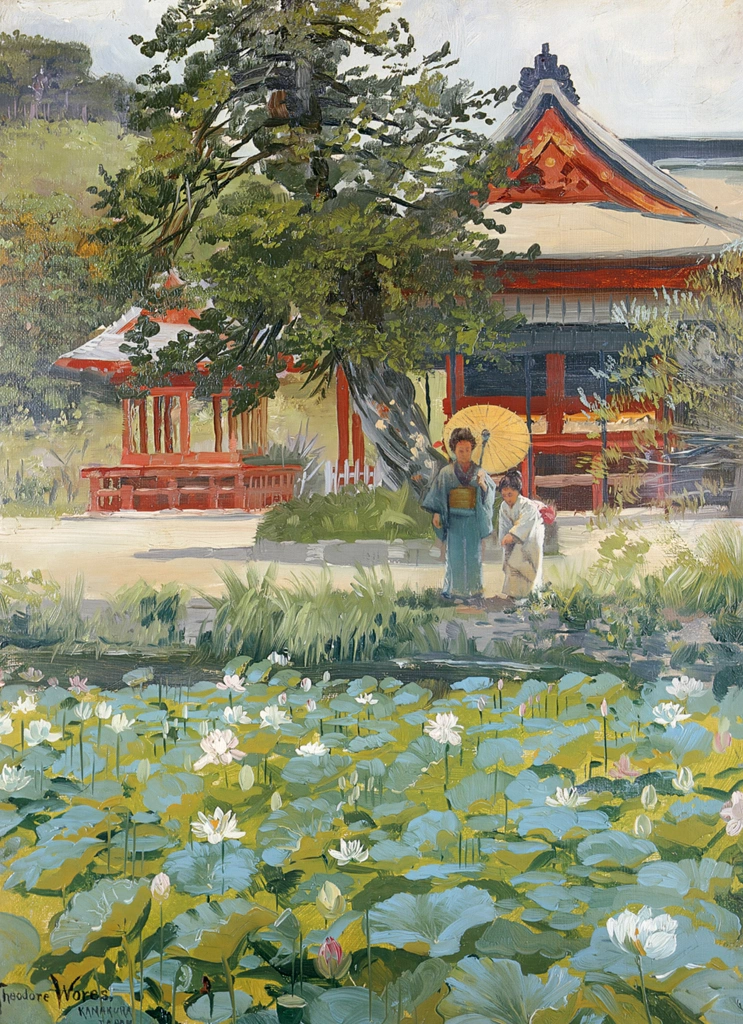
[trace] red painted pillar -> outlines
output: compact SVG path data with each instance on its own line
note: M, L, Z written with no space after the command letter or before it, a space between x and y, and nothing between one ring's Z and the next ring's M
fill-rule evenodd
M365 463L365 440L360 416L355 411L352 415L352 448L354 465L358 466L360 470L363 470Z
M547 404L546 415L548 435L563 434L563 417L565 394L565 354L549 353L546 356L546 394Z
M124 459L131 454L131 405L129 399L122 399L122 455Z
M523 459L521 466L522 480L522 493L524 496L531 497L533 488L529 472L529 460L528 456Z
M465 391L464 386L464 357L459 353L455 358L455 393L458 410L460 407L460 401L464 396Z
M343 369L339 365L336 375L336 394L337 416L338 446L338 462L341 466L349 460L349 423L350 403L348 382Z
M443 403L443 409L444 413L447 418L453 414L452 403L453 399L452 378L452 364L450 356L448 354L445 358L446 374L446 394Z

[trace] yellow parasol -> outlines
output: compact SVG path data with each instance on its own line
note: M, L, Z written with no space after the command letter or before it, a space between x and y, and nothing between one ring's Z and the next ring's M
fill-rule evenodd
M476 437L476 446L473 452L473 460L479 464L490 474L502 473L519 464L528 452L530 444L530 434L523 420L517 415L502 407L494 405L478 405L465 408L455 414L447 423L444 431L448 446L448 439L455 428L468 428Z

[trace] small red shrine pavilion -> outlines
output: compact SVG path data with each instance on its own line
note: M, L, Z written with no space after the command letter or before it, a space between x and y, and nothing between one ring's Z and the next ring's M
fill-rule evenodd
M602 429L591 417L584 398L606 399L612 388L602 375L609 359L616 359L629 339L628 315L639 305L678 315L673 293L687 288L688 278L724 246L743 235L743 188L724 170L694 170L694 159L686 160L686 182L650 162L638 149L652 156L652 139L635 148L613 135L582 110L568 68L559 64L546 43L532 67L523 69L514 111L491 139L517 145L517 158L506 185L489 190L492 215L513 201L524 205L508 219L508 248L523 252L537 242L542 254L530 264L520 260L494 266L482 263L482 272L499 274L506 314L520 314L523 325L507 337L513 371L504 372L493 361L457 356L447 361L446 416L468 405L494 403L523 415L532 434L532 450L523 467L528 493L553 500L562 508L587 508L587 487L594 507L606 503L627 466L619 463L614 474L600 481L585 463L609 444L627 454L636 450L638 422L652 433L653 410L638 403L625 404L622 416ZM670 485L670 473L659 435L654 449L644 453L660 494ZM672 141L677 164L684 164L683 154L697 158L695 140L661 140L659 155L666 155Z
M193 376L172 376L166 386L152 389L145 397L122 400L122 463L113 467L88 467L81 472L90 482L90 510L95 512L223 509L258 510L292 498L300 465L267 465L268 435L267 399L253 411L232 414L232 386L228 380L220 393L212 396L213 451L192 450L190 410L195 384ZM121 347L143 310L133 306L119 320L55 362L57 367L106 378L112 385L121 385L131 377L132 366ZM151 317L161 330L149 343L154 354L182 332L197 333L190 321L199 315L196 310L181 308Z

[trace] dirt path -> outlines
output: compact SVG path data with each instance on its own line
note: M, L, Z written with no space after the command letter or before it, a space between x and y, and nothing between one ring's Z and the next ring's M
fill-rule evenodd
M193 589L216 594L222 587L219 572L226 564L241 573L260 518L256 515L160 513L151 515L135 513L108 517L28 518L0 519L0 559L24 571L40 569L60 582L72 582L79 573L84 577L86 598L108 597L119 588L142 579L152 583L179 582ZM566 573L580 575L597 556L598 546L606 531L588 530L584 522L566 513L560 516L560 555L546 559L545 574L549 580ZM643 513L641 531L653 542L648 564L656 569L680 541L693 546L701 535L714 524L715 519L709 510L669 525L656 513ZM390 565L397 586L408 585L416 589L440 586L444 566ZM485 562L485 594L500 594L503 576L498 563ZM279 565L279 580L322 573L320 565ZM348 588L354 576L353 566L332 566L332 575L337 587ZM267 568L268 562L255 562L259 569ZM743 520L734 521L743 530Z

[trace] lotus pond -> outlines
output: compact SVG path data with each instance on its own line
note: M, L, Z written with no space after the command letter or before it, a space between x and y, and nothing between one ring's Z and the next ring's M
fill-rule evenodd
M27 664L7 675L0 696L0 875L0 1020L28 1024L92 1020L130 1024L238 1021L242 1024L440 1024L635 1024L732 1024L743 1019L743 890L741 883L743 696L736 687L724 694L693 678L669 676L636 689L609 672L530 678L525 671L500 680L469 675L448 686L368 675L347 679L296 670L280 655L261 662L232 661L218 680L167 685L150 672L133 673L115 690L75 677L60 685Z

